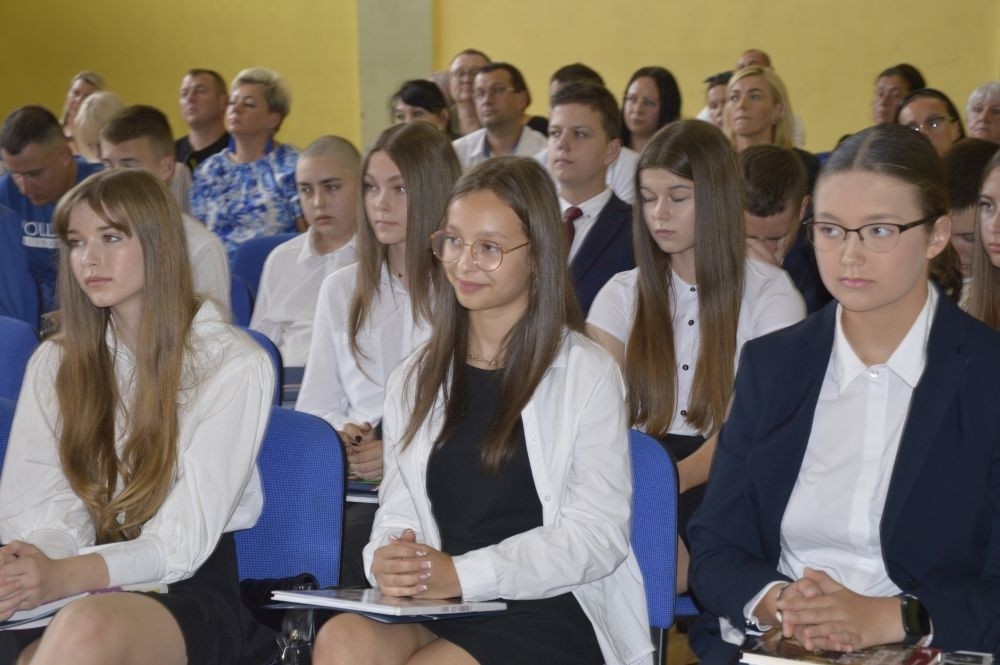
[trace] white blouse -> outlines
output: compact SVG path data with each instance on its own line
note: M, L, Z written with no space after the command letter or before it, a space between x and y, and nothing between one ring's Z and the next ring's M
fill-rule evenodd
M279 347L285 367L305 367L310 346L319 292L325 278L337 270L355 262L355 247L353 238L340 248L326 254L317 254L313 241L315 230L311 229L274 248L264 263L250 327L264 334Z
M189 339L191 351L185 359L184 388L178 395L179 434L176 478L157 514L146 523L135 540L104 545L96 549L108 565L109 586L151 582L171 583L191 577L213 552L222 533L254 526L264 503L255 461L268 421L275 378L269 357L253 340L224 322L222 313L207 301L195 316ZM95 544L95 529L85 505L71 489L58 459L59 412L54 383L63 350L56 342L44 342L31 358L17 405L0 485L0 543L17 539L34 544L51 558L68 558ZM108 332L108 342L112 352L119 393L127 404L134 389L134 356ZM120 408L116 418L117 445L123 446L129 417Z
M317 303L308 363L295 409L321 417L339 431L348 423L360 424L367 422L374 426L382 420L385 387L389 376L398 364L429 338L430 330L426 322L414 322L411 298L403 285L384 268L369 316L357 337L362 356L357 358L350 347L348 314L356 283L356 264L337 270L323 281Z
M743 345L750 340L793 324L804 318L806 311L803 299L784 270L752 259L747 259L744 277L744 288L740 306L734 363L738 362ZM675 272L671 281L670 292L676 361L677 397L674 414L669 429L670 433L686 435L700 434L686 419L700 346L699 308L697 285L686 284ZM596 296L588 315L587 322L626 344L633 328L637 303L639 268L613 276Z

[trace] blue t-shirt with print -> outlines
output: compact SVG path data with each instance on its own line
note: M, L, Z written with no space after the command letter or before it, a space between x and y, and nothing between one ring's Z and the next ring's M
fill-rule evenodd
M57 309L56 283L58 256L58 240L52 225L52 217L56 203L40 206L33 205L28 198L21 194L9 173L0 178L0 204L12 210L17 214L16 223L20 224L21 243L26 251L29 271L39 286L41 301L41 311L45 313ZM76 156L77 173L76 183L101 170L103 165L90 163Z
M0 205L0 315L22 320L37 328L39 316L37 286L28 272L26 252L21 243L20 216L10 209Z

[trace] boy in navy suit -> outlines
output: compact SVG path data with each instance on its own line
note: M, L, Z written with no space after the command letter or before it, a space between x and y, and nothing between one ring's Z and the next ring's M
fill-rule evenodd
M631 239L632 210L606 186L606 171L619 155L621 144L618 106L612 94L604 86L581 82L566 85L552 96L549 125L548 165L559 192L560 204L569 241L569 263L574 285L584 316L600 288L615 274L634 267Z

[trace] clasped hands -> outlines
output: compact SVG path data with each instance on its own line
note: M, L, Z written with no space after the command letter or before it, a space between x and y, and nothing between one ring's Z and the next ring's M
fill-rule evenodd
M462 595L462 590L452 558L447 554L417 541L416 532L407 528L399 537L392 537L391 542L375 551L371 569L380 590L384 595L437 599L457 597Z
M6 620L18 610L32 609L43 603L61 597L58 587L58 561L49 558L33 545L18 541L13 541L0 548L0 621Z
M383 467L382 451L382 439L375 439L375 430L370 423L366 422L361 424L348 423L338 432L344 444L350 476L364 480L377 480L381 479Z
M900 601L897 597L871 597L858 594L845 587L825 572L806 568L803 577L785 586L778 585L771 589L755 610L755 614L763 623L780 624L784 637L795 637L806 649L850 652L865 647L902 641L905 636L901 618Z

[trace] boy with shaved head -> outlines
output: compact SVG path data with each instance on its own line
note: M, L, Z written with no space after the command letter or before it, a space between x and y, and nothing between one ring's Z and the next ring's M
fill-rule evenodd
M299 156L296 167L296 184L304 216L309 225L308 231L279 246L272 251L264 265L258 294L250 327L267 335L280 349L285 367L303 367L306 362L312 334L315 309L320 287L325 277L338 269L355 261L354 239L358 198L360 159L357 149L348 141L336 136L324 136L311 143Z

